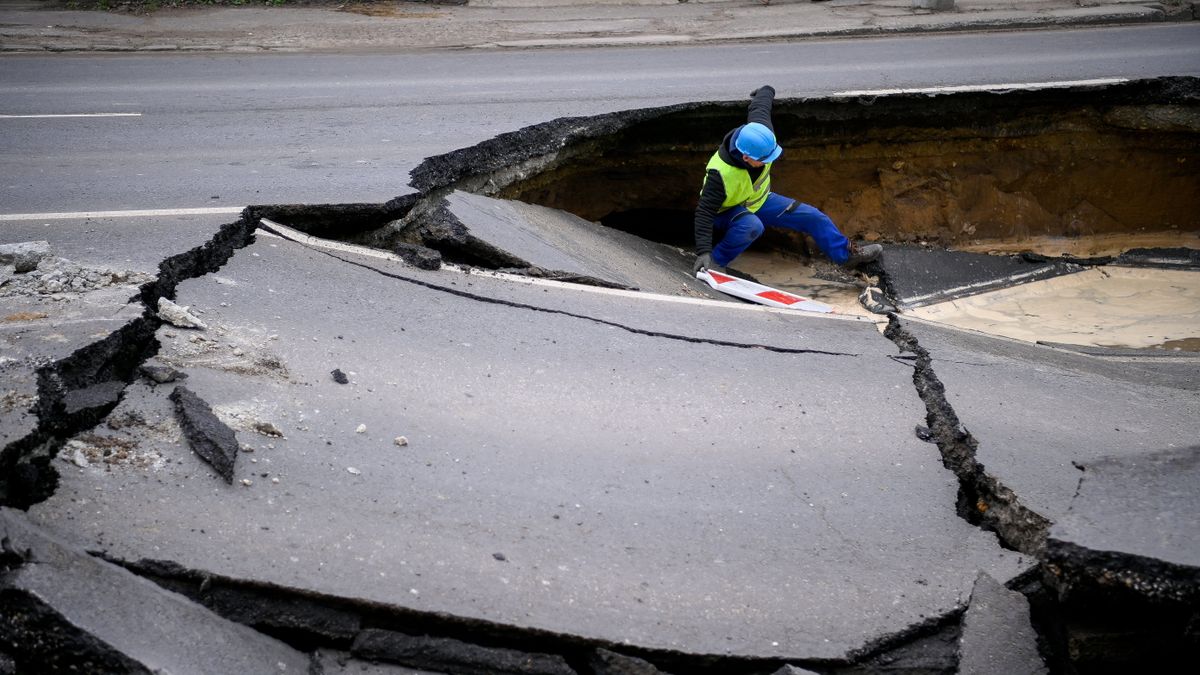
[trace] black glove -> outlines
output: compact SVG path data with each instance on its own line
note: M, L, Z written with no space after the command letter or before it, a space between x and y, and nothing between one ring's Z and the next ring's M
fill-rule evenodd
M759 93L765 89L770 90L771 97L774 98L776 93L774 88L769 85L765 85L751 92L750 97L752 98L756 97Z
M694 264L694 273L706 269L714 267L711 253L703 253L705 254L698 255Z

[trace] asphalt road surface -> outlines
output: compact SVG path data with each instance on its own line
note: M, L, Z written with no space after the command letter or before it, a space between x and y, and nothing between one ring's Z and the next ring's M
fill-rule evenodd
M407 53L390 55L7 56L0 71L0 115L121 114L116 117L0 118L0 214L183 208L233 208L255 203L380 202L407 191L407 172L424 157L477 143L496 134L553 118L700 100L740 100L760 83L773 83L781 97L824 95L840 91L1149 77L1200 73L1200 26L1191 23L1166 25L662 48Z
M218 270L199 249L184 257L171 295L209 324L203 332L150 323L158 363L171 366L238 433L236 482L221 483L181 438L166 387L97 373L74 393L85 404L122 397L113 413L53 460L62 480L27 516L74 546L122 561L202 574L201 593L259 592L264 609L291 618L288 602L327 603L353 614L339 645L379 636L363 619L379 611L419 632L433 620L447 636L497 626L559 649L629 647L670 660L680 654L737 659L743 673L771 670L783 660L841 669L928 634L951 669L957 661L953 630L980 571L1007 585L1037 567L1034 547L1004 547L996 533L959 516L964 483L1017 485L1030 508L1053 520L1069 507L1079 474L1072 461L1090 451L1139 453L1194 443L1198 376L1190 360L1170 379L1135 361L1114 364L913 325L905 326L933 355L904 354L869 321L746 310L744 306L415 269L397 261L261 235L217 248ZM377 55L8 57L0 74L0 242L48 239L57 256L151 274L162 259L202 245L245 204L382 201L407 192L408 171L423 159L551 118L698 100L739 100L765 82L786 98L881 89L1100 80L1200 73L1200 28L1187 25L676 48ZM93 343L143 306L120 285L97 293L17 294L4 299L5 376L16 424L0 426L0 440L19 440L35 425L39 363ZM988 463L948 468L937 450L971 440ZM913 384L934 368L945 374L947 392ZM91 212L166 210L154 218ZM959 434L951 403L976 435ZM320 625L327 615L296 615Z

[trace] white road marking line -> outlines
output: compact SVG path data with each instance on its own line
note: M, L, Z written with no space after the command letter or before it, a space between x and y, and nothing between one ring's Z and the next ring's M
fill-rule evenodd
M1118 84L1128 81L1128 78L1103 78L1097 79L1043 82L1004 83L973 85L963 85L932 87L902 88L867 90L853 90L836 92L831 95L837 97L877 96L919 93L945 93L1056 88Z
M141 117L143 113L78 113L76 114L30 114L22 115L0 114L0 119L21 119L32 118L36 119L59 118L104 118L127 117Z
M830 320L867 321L871 320L856 315L838 314L803 314L792 310L780 309L759 305L704 298L695 298L600 287L529 277L473 268L463 268L450 264L443 264L441 270L471 275L487 277L536 286L544 286L580 292L613 296L634 299L703 306L725 309L774 313L789 316L800 316ZM398 255L377 249L314 237L276 222L264 218L259 220L268 227L275 229L290 239L309 247L404 263ZM281 238L270 232L259 229L256 234L272 238Z
M15 214L0 214L0 222L11 221L44 220L94 219L194 215L227 215L240 214L245 207L230 207L190 208L168 209L133 210L80 212L31 213Z

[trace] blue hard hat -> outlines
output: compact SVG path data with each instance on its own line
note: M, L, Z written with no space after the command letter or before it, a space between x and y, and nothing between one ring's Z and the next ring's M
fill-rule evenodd
M783 150L777 143L776 138L771 129L760 123L752 122L742 126L735 138L734 144L736 149L756 161L767 163L772 162L779 157Z

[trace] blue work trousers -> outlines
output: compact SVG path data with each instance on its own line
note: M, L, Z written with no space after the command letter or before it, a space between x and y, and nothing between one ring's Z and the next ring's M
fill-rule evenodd
M712 251L713 263L725 267L763 233L765 226L785 228L805 233L812 237L819 249L835 263L840 264L849 258L849 241L826 214L812 206L772 192L767 197L762 207L753 213L743 206L735 207L715 215L713 226L715 244Z

